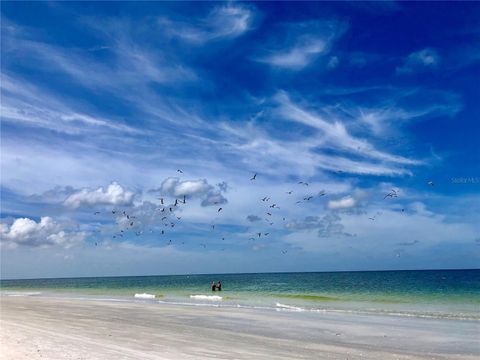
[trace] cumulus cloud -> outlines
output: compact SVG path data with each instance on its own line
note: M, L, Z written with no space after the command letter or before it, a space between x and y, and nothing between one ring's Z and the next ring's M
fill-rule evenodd
M330 213L320 218L321 217L316 216L308 216L302 221L295 221L287 224L287 229L294 230L305 230L318 229L318 236L324 238L334 237L339 236L353 236L353 235L344 231L344 226L341 222L341 218L338 214L334 213Z
M20 245L25 246L38 247L59 246L67 248L83 242L86 232L72 232L66 231L65 227L53 221L52 217L41 217L40 222L27 218L16 218L11 225L4 223L0 223L1 244L7 248L14 248Z
M130 205L133 203L134 193L125 189L117 183L113 182L105 189L101 187L95 190L85 188L68 196L64 203L67 206L73 208L78 208L82 206L111 205L119 206L122 205Z
M327 205L329 209L342 209L351 208L355 206L357 202L352 196L347 196L337 200L330 200Z
M435 69L438 65L440 57L435 49L427 48L422 50L411 53L405 60L402 66L397 67L396 71L400 74L412 73L418 71L430 70Z
M208 183L207 179L189 180L182 181L178 178L174 177L169 177L162 182L160 188L152 190L159 192L163 195L175 197L199 198L202 199L201 205L204 206L214 205L227 203L227 199L221 194L227 190L228 186L225 182L223 182L214 186Z

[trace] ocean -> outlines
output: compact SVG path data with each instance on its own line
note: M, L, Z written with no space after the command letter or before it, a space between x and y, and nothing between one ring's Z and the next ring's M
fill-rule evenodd
M169 303L191 306L242 307L281 311L324 312L344 312L364 314L378 314L396 316L408 316L480 321L480 270L424 270L418 271L317 272L299 273L270 273L140 276L41 279L21 280L0 280L0 288L2 296L57 296L89 299L144 302L160 304ZM223 291L211 292L211 282L222 281Z

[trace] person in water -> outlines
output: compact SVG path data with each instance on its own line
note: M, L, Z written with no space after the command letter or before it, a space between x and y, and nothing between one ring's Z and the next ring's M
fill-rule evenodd
M215 291L216 290L216 286L214 281L212 281L212 286L211 284L212 291Z
M222 290L222 285L220 281L218 281L217 286L217 290L220 291Z

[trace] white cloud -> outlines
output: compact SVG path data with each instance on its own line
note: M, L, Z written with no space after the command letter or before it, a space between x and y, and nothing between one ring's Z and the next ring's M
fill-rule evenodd
M268 54L258 57L255 61L266 63L272 66L290 70L300 70L309 65L320 56L328 53L332 45L333 41L343 34L346 28L345 24L336 22L318 21L311 21L309 22L284 25L283 31L280 31L280 39L275 39L270 46L271 48Z
M412 73L418 71L423 71L427 69L431 70L436 68L439 65L440 57L437 51L431 48L427 48L411 53L404 61L404 65L397 67L396 71L401 74Z
M0 230L2 245L8 248L14 248L20 245L36 247L61 246L67 248L82 243L86 235L84 232L67 232L63 226L53 221L52 217L41 217L39 223L29 218L18 218L10 225L3 223L0 224Z
M71 195L64 201L64 205L69 207L76 208L83 206L108 205L130 205L133 203L134 193L125 189L120 185L114 182L108 186L106 190L102 187L95 190L91 190L86 188L79 191Z
M209 41L223 39L234 38L239 36L249 30L252 22L253 13L251 9L237 4L226 4L228 5L218 6L212 9L210 13L204 18L200 19L192 24L192 21L188 22L177 21L163 18L158 21L165 27L165 32L171 36L176 37L193 44L202 44Z
M347 196L337 200L332 200L328 201L328 208L333 209L343 209L350 208L355 206L357 202L356 201L352 196Z
M206 179L190 180L181 181L179 178L171 177L163 181L159 189L153 190L159 192L164 195L175 197L199 198L203 199L201 205L204 206L223 204L227 202L227 199L221 194L226 190L227 186L225 183L218 184L216 187L208 183Z

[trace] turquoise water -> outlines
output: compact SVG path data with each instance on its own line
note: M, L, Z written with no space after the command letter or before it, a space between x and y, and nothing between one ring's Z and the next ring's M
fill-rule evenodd
M137 301L180 303L187 305L198 305L252 307L290 311L342 311L366 313L378 313L402 316L438 317L480 320L480 270L433 270L431 271L382 271L360 272L230 274L162 276L77 278L19 280L1 280L0 285L3 295L20 295L25 294L45 296L59 295L66 296L70 294L100 297L112 297ZM213 293L210 288L211 281L222 281L223 291ZM134 295L144 293L155 295L155 299L135 299ZM223 298L211 298L212 294Z

